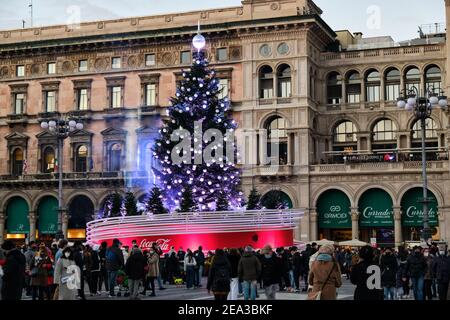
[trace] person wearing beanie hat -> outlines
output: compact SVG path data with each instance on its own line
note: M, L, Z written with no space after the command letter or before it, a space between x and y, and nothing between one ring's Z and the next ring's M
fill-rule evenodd
M5 263L3 267L3 275L2 279L3 281L1 289L1 294L2 300L21 300L22 296L23 286L25 282L25 272L26 260L24 255L18 250L13 242L7 239L3 244L1 248L5 251L6 258Z
M379 266L376 265L374 261L374 249L370 246L364 246L359 251L359 261L356 265L352 267L350 279L352 284L356 285L354 296L354 300L362 300L366 301L371 300L384 300L384 293L381 287L381 269L378 273L371 272L367 270L374 267L379 269ZM380 278L374 283L379 283L380 287L378 289L376 286L368 287L368 278L374 275Z
M320 247L316 260L312 263L308 279L309 283L312 287L312 289L308 294L308 300L336 300L337 294L337 288L342 287L341 273L339 265L336 262L333 256L334 252L334 247L331 245L325 245Z

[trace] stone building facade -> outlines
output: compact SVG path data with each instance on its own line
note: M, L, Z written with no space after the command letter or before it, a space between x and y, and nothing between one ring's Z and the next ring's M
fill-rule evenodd
M397 108L395 100L405 87L449 91L447 75L449 44L445 33L408 43L369 47L360 45L361 35L343 31L335 32L321 18L322 11L311 0L244 0L239 7L84 23L78 26L53 26L0 32L0 200L0 243L5 238L20 238L24 233L31 239L53 235L57 186L56 138L40 127L40 122L62 115L76 117L84 122L84 129L75 131L65 141L62 163L64 174L63 231L71 238L83 237L83 226L104 206L105 200L112 192L131 190L142 200L153 183L151 146L183 68L189 68L192 37L196 34L198 21L207 40L206 52L232 102L233 114L241 130L237 143L245 147L242 187L247 195L253 186L263 195L275 192L292 206L306 212L296 232L296 240L307 241L322 238L376 240L381 244L398 245L406 240L415 240L420 230L420 203L417 188L421 187L421 168L419 151L420 131L412 113ZM447 111L435 110L427 123L427 134L429 185L435 239L450 240L449 116ZM278 166L264 166L262 159L267 140L275 137L279 147ZM450 19L450 2L445 0L445 8Z

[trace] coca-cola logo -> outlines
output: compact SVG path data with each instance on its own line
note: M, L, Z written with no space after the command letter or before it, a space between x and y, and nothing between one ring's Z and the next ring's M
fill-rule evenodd
M155 241L151 241L146 239L143 239L140 244L139 247L144 250L147 249L151 248L153 243L155 243L159 246L162 251L167 251L170 249L169 245L170 239L159 239Z

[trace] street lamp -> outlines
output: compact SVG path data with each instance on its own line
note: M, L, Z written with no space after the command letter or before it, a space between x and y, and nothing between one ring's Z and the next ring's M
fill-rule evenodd
M423 231L422 235L424 243L428 243L431 238L431 233L429 219L428 205L430 201L428 197L428 186L426 166L426 120L431 114L433 109L440 107L445 111L448 107L448 101L442 90L440 95L436 94L434 87L429 87L423 95L420 94L419 90L414 86L407 90L407 95L404 91L401 96L397 99L397 106L400 108L414 113L416 120L420 120L421 124L422 173L423 183Z
M42 129L46 130L52 134L56 137L58 143L57 150L58 172L58 225L57 232L56 237L55 235L56 240L63 239L64 235L62 228L63 208L63 194L62 190L63 186L63 179L62 175L63 171L63 153L64 141L70 134L76 130L82 130L84 126L82 122L76 120L69 116L64 116L58 115L58 118L47 121L43 121L40 125Z

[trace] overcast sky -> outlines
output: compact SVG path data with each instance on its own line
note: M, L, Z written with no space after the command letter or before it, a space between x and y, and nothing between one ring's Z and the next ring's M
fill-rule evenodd
M335 30L348 29L352 32L361 31L366 36L375 36L390 35L397 41L409 39L416 37L419 25L445 22L444 0L314 0L324 10L323 19ZM241 5L241 0L127 0L33 0L34 16L34 26L64 24L79 16L82 21L88 21L124 17L148 15ZM28 27L30 23L30 0L0 0L0 29L22 28L22 20L26 20Z

